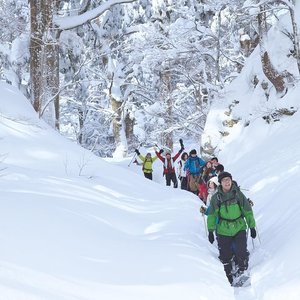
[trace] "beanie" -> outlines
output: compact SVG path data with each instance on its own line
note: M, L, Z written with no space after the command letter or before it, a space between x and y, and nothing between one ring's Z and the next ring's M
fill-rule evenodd
M220 164L216 166L215 169L217 171L223 172L224 170L224 166L221 164Z
M229 177L232 181L232 175L228 172L223 172L219 174L218 179L219 183L221 183L222 179L227 178L225 177Z
M210 178L208 182L208 183L212 182L217 186L219 186L219 184L217 176L213 176L215 177Z
M194 149L190 151L190 155L197 154L197 151Z

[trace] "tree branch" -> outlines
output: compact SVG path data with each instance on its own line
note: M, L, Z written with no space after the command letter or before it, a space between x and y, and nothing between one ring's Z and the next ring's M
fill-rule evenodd
M111 8L113 6L119 4L127 3L131 3L136 1L138 0L108 0L108 1L101 5L96 8L92 9L91 11L87 11L80 15L75 16L61 17L57 15L53 17L54 22L58 28L58 30L68 30L82 25L90 21L95 19L101 15L107 10Z

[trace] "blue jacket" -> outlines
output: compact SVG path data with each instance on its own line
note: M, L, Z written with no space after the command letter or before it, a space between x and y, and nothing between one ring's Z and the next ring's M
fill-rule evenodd
M199 157L197 156L193 157L189 157L186 162L184 168L184 170L188 172L192 175L197 175L199 176L201 172L204 165L205 165L205 161Z

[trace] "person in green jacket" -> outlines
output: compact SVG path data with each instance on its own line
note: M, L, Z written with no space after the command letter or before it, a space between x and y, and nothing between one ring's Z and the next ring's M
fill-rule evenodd
M135 151L138 156L143 163L143 167L142 167L144 174L145 177L151 180L153 179L152 173L153 171L152 166L154 161L157 160L158 157L157 156L153 157L152 158L151 153L147 153L146 156L142 156L137 148Z
M220 185L217 192L212 197L210 207L207 219L207 225L209 233L208 239L210 243L214 243L214 232L216 232L219 252L219 258L223 264L225 273L231 285L233 283L234 279L242 276L244 272L248 269L249 253L247 249L247 239L246 230L249 226L252 238L256 238L255 221L251 205L245 195L240 190L236 183L232 179L232 175L226 171L219 174L218 179ZM233 257L237 265L237 270L235 274L232 274L232 261Z

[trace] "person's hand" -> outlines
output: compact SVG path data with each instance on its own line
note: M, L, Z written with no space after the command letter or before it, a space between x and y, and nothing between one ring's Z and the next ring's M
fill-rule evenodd
M179 139L180 144L181 148L180 151L181 149L181 153L184 149L183 140L181 139Z
M212 244L213 244L214 240L214 235L212 231L210 231L208 237L209 242Z
M251 238L255 239L257 234L255 228L250 228L250 232Z
M160 149L159 154L161 154L165 151L163 149Z
M140 155L140 153L138 149L135 149L135 153L138 155Z
M251 199L248 199L249 203L251 207L255 204L254 203Z
M202 206L200 208L200 213L204 214L206 210L206 207Z

